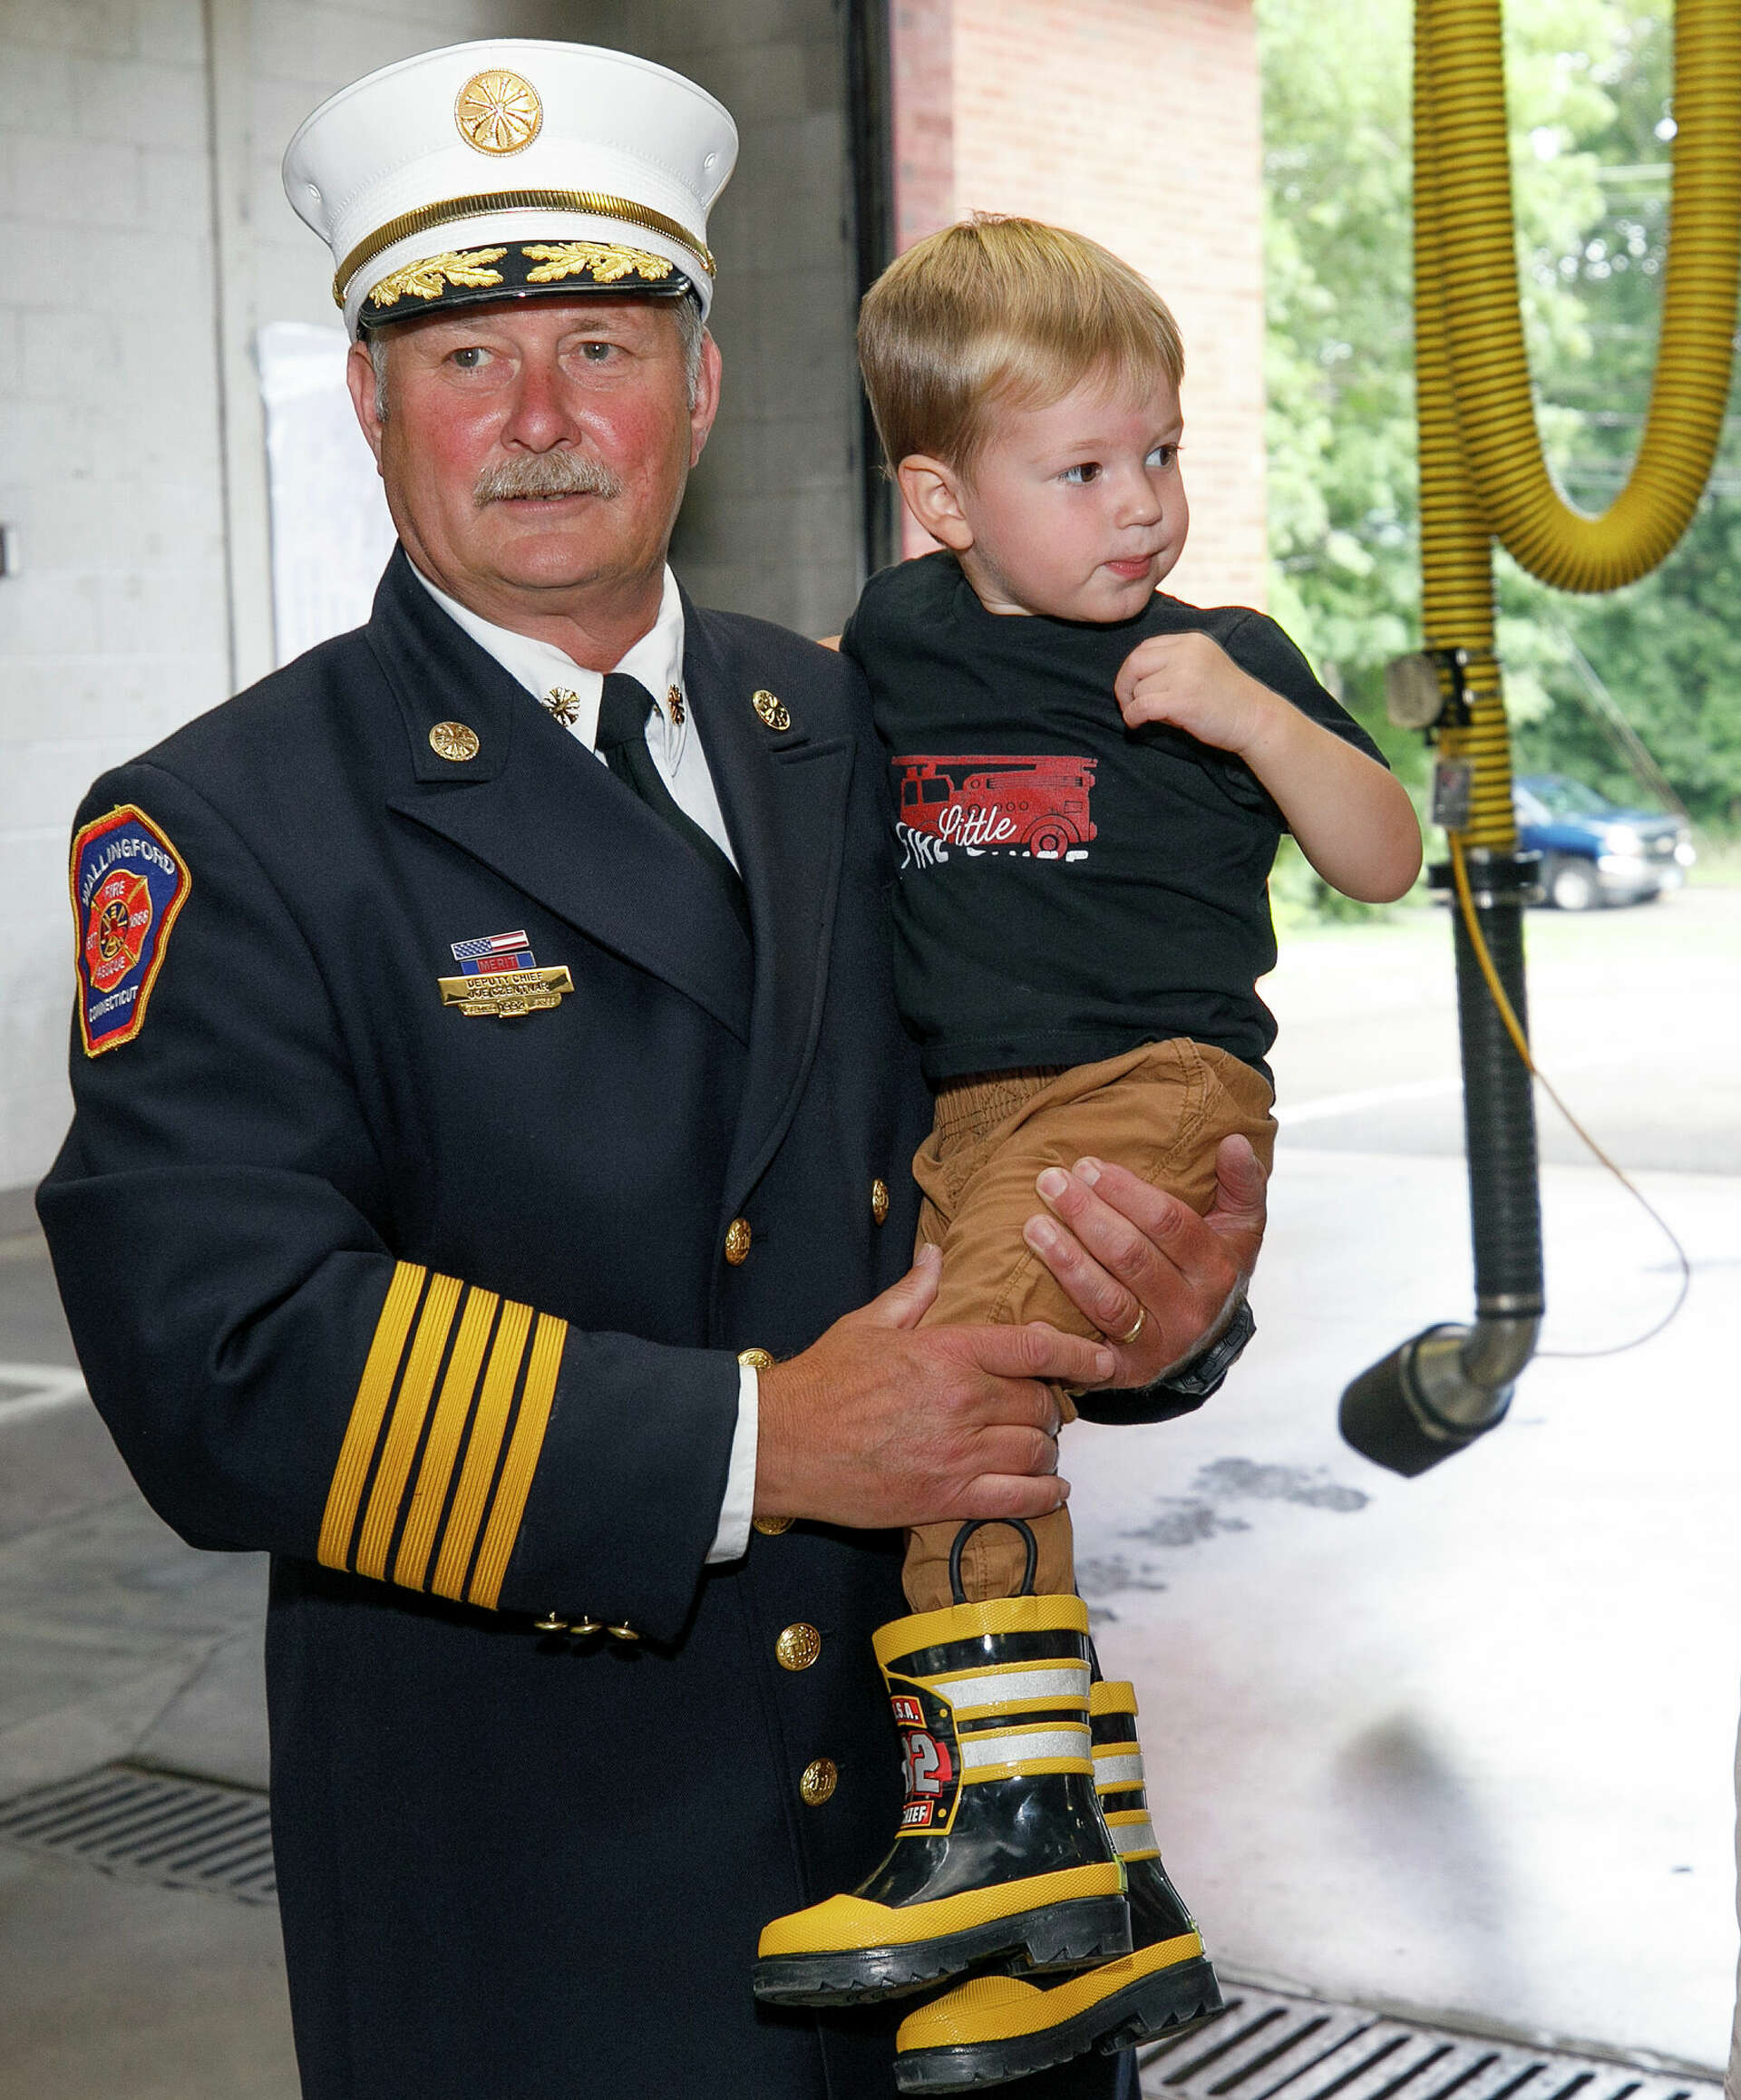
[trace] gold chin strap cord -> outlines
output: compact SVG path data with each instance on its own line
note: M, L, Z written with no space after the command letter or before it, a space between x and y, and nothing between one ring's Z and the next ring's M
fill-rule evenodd
M1515 850L1509 748L1493 644L1490 540L1496 537L1525 569L1551 586L1581 592L1610 591L1649 573L1677 544L1704 489L1721 433L1729 384L1741 247L1741 10L1733 0L1679 0L1676 21L1674 180L1659 354L1643 440L1626 488L1600 519L1572 510L1551 485L1537 433L1519 303L1506 124L1500 0L1417 0L1415 76L1416 317L1425 633L1429 647L1469 650L1470 723L1442 734L1444 755L1474 761L1474 779L1465 844L1499 852Z

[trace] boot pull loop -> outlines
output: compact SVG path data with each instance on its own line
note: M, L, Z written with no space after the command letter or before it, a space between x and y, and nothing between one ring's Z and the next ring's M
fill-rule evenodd
M1024 1542L1025 1564L1021 1586L1016 1595L1034 1596L1037 1569L1037 1543L1032 1529L1025 1521L1017 1519L984 1519L969 1521L959 1527L950 1551L948 1568L951 1595L954 1604L967 1604L961 1569L962 1553L967 1542L976 1531L989 1525L1007 1524L1020 1534Z

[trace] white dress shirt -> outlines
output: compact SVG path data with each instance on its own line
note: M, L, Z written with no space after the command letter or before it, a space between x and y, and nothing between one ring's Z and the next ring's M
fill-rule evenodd
M683 679L685 633L682 602L675 578L666 566L659 613L652 627L625 655L614 669L637 678L656 699L646 727L648 749L674 799L737 865L699 737L693 731ZM602 694L602 674L582 667L554 645L497 626L461 605L413 567L414 575L451 618L540 703L559 695L565 724L582 745L593 751ZM710 1563L737 1559L746 1551L753 1511L758 1440L759 1378L754 1367L740 1364L737 1419L716 1534L705 1559Z

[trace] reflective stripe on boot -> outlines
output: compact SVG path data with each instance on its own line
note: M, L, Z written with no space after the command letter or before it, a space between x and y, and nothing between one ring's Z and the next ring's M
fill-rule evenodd
M791 2004L851 2003L910 1992L987 1959L1009 1959L1032 1971L1076 1968L1125 1951L1130 1944L1123 1869L1096 1801L1088 1708L1089 1668L1086 1609L1076 1597L1021 1597L952 1607L885 1625L873 1638L905 1755L908 1790L892 1850L859 1890L772 1921L762 1935L754 1988L766 2001Z
M902 2093L964 2091L1022 2077L1096 2047L1106 2053L1147 2041L1221 2008L1220 1988L1193 1922L1162 1866L1148 1811L1142 1754L1136 1737L1134 1689L1129 1683L1100 1683L1092 1687L1091 1709L1095 1780L1106 1820L1127 1871L1133 1952L1046 1988L1007 1976L977 1977L909 2016L898 2030L896 2083Z

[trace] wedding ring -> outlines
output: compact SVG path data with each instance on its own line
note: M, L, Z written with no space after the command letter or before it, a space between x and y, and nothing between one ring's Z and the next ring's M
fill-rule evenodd
M1146 1319L1146 1308L1140 1304L1136 1317L1127 1331L1122 1334L1107 1336L1108 1339L1122 1347L1129 1346L1134 1342L1143 1331Z

